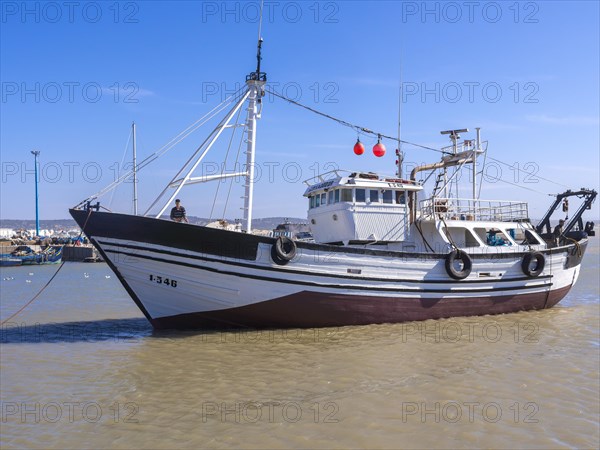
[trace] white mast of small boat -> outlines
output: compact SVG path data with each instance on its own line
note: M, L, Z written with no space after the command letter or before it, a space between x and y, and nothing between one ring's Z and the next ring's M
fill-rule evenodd
M138 215L138 211L137 180L137 166L136 143L136 126L134 121L132 124L132 136L133 158L133 211L134 215Z

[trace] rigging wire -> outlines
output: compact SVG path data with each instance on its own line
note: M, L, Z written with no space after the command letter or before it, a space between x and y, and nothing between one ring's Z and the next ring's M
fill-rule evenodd
M514 166L494 158L490 156L489 158L494 161L498 163L502 164L512 169L535 177L540 179L557 185L568 189L571 187L566 185L557 182L540 176L536 174L537 175L532 175L531 173L519 168L519 167L515 168Z
M239 118L241 114L242 108L240 108L237 113L231 135L225 156L225 159L222 165L220 176L223 176L226 168L228 157L231 147L238 125ZM219 192L221 184L220 180L217 180L217 186L212 205L209 217L209 223L212 219L213 213ZM243 130L242 133L243 136ZM235 165L234 168L235 171Z
M203 125L226 108L237 98L241 91L245 90L247 86L243 86L237 91L214 108L189 126L156 151L147 157L137 165L137 172L162 156ZM102 196L122 183L133 174L133 169L124 174L100 191L84 200L75 206L76 209L87 202Z
M360 126L332 116L300 103L270 90L266 89L267 92L286 101L316 114L334 121L341 125L351 128L359 133L368 134L375 136L379 136L396 142L400 145L404 143L410 145L420 148L446 154L453 154L439 149L438 149L407 141L380 133ZM550 179L535 175L535 177L550 183L566 188L570 188L569 186L562 184ZM527 187L501 180L506 183L528 190L539 193L541 192ZM494 161L512 168L515 168L509 164L494 158L490 156L489 158ZM516 168L517 171L529 174L531 173L519 168ZM487 150L484 157L487 158ZM543 195L547 195L546 193L542 193ZM485 165L485 159L484 160L484 167Z
M362 127L324 113L286 97L268 89L265 89L265 91L279 98L316 114L334 121L344 126L351 128L359 133L372 135L394 141L400 144L405 144L415 146L420 148L445 154L453 154L439 149L438 149L407 141L391 136L382 133L376 132L364 127Z
M128 148L133 132L132 128L130 128L130 130L123 154L120 164L117 169L117 176L118 176L120 172L120 168L123 167L124 162L127 152ZM113 189L111 195L109 202L109 209L112 205L113 199L114 199L115 189Z
M226 214L229 200L234 180L234 177L231 177L228 192L224 206L223 211L222 218L224 221ZM238 167L239 158L241 151L242 145L244 142L244 134L246 131L245 129L240 136L240 141L238 146L234 167Z
M546 196L556 196L553 194L551 194L539 191L532 188L526 187L516 183L513 183L498 177L499 178L495 178L496 181L498 181L517 187Z

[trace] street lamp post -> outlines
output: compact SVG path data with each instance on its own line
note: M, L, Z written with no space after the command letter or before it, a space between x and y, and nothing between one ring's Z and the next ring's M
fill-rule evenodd
M30 151L34 156L34 165L35 187L35 201L36 223L36 236L40 236L39 221L39 216L38 193L38 170L37 159L41 151Z

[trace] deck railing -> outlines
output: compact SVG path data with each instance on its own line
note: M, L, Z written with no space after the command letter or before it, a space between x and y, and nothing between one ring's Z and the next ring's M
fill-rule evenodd
M481 200L467 199L445 198L434 197L420 201L420 206L421 218L428 219L439 218L440 216L446 220L467 220L490 221L516 221L529 219L528 208L528 204L524 202L519 202L500 200Z

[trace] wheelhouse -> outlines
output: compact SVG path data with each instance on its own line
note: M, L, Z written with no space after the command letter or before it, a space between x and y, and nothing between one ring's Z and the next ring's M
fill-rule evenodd
M374 173L349 172L336 170L305 181L308 186L304 194L308 201L308 218L315 241L323 243L339 243L383 241L403 241L407 236L409 225L408 193L422 190L422 186L414 182L395 178L381 177Z

